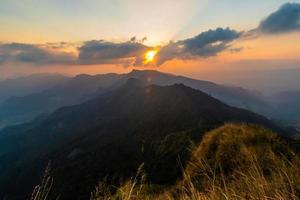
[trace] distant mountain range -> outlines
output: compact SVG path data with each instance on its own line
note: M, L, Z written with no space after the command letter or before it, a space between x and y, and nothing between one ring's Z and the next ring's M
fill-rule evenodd
M33 75L27 76L0 81L0 105L3 104L0 109L0 129L8 125L17 123L21 123L33 117L36 117L36 113L32 112L32 114L27 114L30 116L25 116L23 109L31 109L26 107L34 103L30 102L29 103L25 100L19 105L15 103L21 97L29 95L29 96L34 93L39 93L43 91L53 87L64 83L69 80L69 77L63 75L57 74L35 74ZM22 109L19 111L15 110ZM13 107L16 106L16 108Z
M0 105L0 127L6 125L21 123L28 121L40 116L46 115L63 106L75 105L90 99L104 88L109 86L114 83L115 79L120 75L108 74L106 75L91 76L85 75L80 75L63 82L52 87L44 90L40 92L29 94L24 96L12 97L7 100Z
M289 91L284 91L277 94L269 98L269 104L274 108L273 111L272 116L280 120L285 124L295 127L300 131L300 90L293 90Z
M255 111L263 114L268 113L268 105L263 98L258 92L248 90L238 87L232 87L216 84L211 82L192 79L186 77L173 75L151 70L142 71L134 70L127 74L107 74L90 76L92 75L79 75L71 79L63 78L54 86L35 93L25 94L22 96L12 97L0 104L0 128L6 126L26 122L40 116L46 115L61 107L79 104L89 99L91 99L101 93L118 87L126 82L130 78L134 78L138 79L146 84L154 84L163 86L176 84L177 83L182 83L188 86L202 91L230 105Z
M21 77L8 79L0 81L0 103L1 103L11 97L16 96L25 96L34 93L40 92L44 90L48 89L56 85L57 85L61 84L69 79L69 77L63 75L57 74L50 74L44 73L46 74L35 74L27 76L23 76Z
M64 87L58 87L77 98L78 102L83 101L81 97L88 95L90 99L80 104L61 108L57 110L52 114L25 124L6 128L0 132L0 197L23 199L38 181L40 175L47 162L51 160L52 175L54 179L53 190L53 196L60 195L60 199L87 199L99 179L106 178L113 183L117 183L121 177L131 177L136 171L140 164L144 163L149 180L155 184L171 184L181 176L181 168L178 164L178 155L183 166L184 166L189 156L188 147L191 141L197 143L205 132L228 122L238 122L259 124L281 133L282 130L267 119L250 111L230 106L201 91L186 86L182 84L172 84L180 80L191 84L211 93L220 91L219 96L244 99L254 103L259 102L246 91L239 88L230 88L207 82L194 80L151 71L142 72L134 71L129 74L122 75L80 76L70 80ZM172 148L167 154L157 154L157 150L163 141L165 146ZM89 84L92 79L96 83L103 82L102 86L105 90L100 89L92 84ZM159 83L170 86L158 86L151 83ZM89 88L89 90L81 90L77 88ZM69 89L66 85L75 86ZM61 95L68 95L62 91ZM170 146L166 144L170 142Z

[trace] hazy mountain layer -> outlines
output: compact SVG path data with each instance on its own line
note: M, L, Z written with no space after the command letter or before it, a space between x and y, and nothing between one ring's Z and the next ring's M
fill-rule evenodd
M190 87L201 90L226 103L234 106L249 109L263 114L268 113L268 107L261 96L256 92L251 91L236 87L230 87L216 84L211 82L192 79L185 77L162 73L157 71L140 71L134 70L127 74L110 74L90 76L91 75L80 75L73 78L68 81L46 90L21 97L14 97L9 99L0 105L0 126L2 126L30 121L31 120L38 116L48 114L63 106L68 106L78 104L94 97L100 93L117 87L125 83L130 78L136 78L147 84L155 84L164 86L168 85L172 85L176 83L182 83Z

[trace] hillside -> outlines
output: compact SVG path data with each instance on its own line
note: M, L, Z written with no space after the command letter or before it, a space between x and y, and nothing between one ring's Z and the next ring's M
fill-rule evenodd
M180 155L183 166L189 155L187 148L190 140L198 141L204 132L228 122L244 122L260 124L275 130L279 130L273 123L263 117L248 111L226 105L218 100L200 91L178 84L168 86L144 85L141 81L134 79L129 79L125 85L100 95L96 98L79 105L61 108L46 118L26 124L5 129L0 134L0 163L6 163L1 166L0 183L2 195L6 194L14 195L18 194L22 196L29 192L37 182L41 172L48 160L52 161L55 194L63 193L62 199L73 199L77 197L87 197L99 179L106 177L115 183L122 177L129 177L133 175L140 164L145 162L145 168L152 182L158 184L173 184L181 175L181 168L178 164L178 155ZM170 151L166 154L160 154L159 149L169 148L169 144L173 144L176 151ZM172 171L168 166L173 166Z
M227 124L205 134L200 144L191 147L192 155L187 165L183 170L184 175L182 179L172 186L157 187L146 180L147 174L143 173L143 168L140 168L136 176L130 180L124 182L119 188L115 189L107 182L101 182L95 189L91 199L96 200L126 199L131 200L150 200L154 199L187 200L213 200L234 199L247 200L270 199L295 200L300 198L300 157L294 153L285 141L269 130L259 126L242 124Z

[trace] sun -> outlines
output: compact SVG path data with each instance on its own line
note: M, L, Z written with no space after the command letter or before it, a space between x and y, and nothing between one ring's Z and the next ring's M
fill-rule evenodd
M145 55L145 63L149 63L153 61L154 60L156 55L157 55L157 50L150 50L146 52Z

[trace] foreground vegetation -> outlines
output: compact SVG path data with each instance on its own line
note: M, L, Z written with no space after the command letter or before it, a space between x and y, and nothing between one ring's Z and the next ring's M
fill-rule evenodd
M199 145L191 148L191 157L189 163L184 167L182 167L183 177L173 185L164 186L150 184L142 164L138 170L136 176L117 187L109 184L109 181L101 181L91 195L90 200L150 200L154 199L163 200L167 199L174 200L218 200L229 199L240 200L244 199L257 200L270 200L274 199L287 200L295 200L300 199L300 159L287 144L287 143L278 136L265 128L253 125L242 125L228 124L206 134ZM41 199L46 199L44 195L39 194L41 198L31 198L36 200Z
M93 194L91 199L95 200L114 199L134 200L137 199L178 199L182 200L189 199L195 200L202 199L212 200L225 199L271 199L294 200L299 199L300 189L300 165L298 156L293 153L286 143L277 136L266 129L256 126L228 124L206 134L200 145L193 150L191 159L188 165L184 171L184 177L174 186L169 187L158 192L155 190L155 186L147 183L145 176L141 176L139 172L137 177L127 182L113 192L107 185L100 183Z

